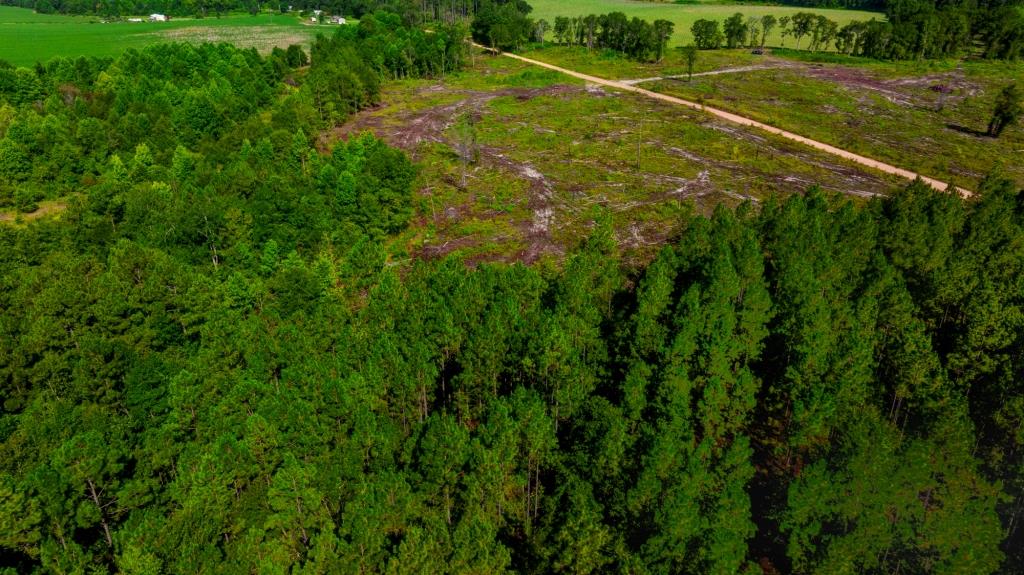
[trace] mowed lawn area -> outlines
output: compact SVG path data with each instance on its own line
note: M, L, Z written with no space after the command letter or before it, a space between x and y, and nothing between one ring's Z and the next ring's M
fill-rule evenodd
M789 16L802 11L822 14L842 25L855 20L885 19L884 14L864 11L756 5L701 3L685 4L643 2L632 0L529 0L534 9L530 17L547 20L552 26L557 16L583 16L591 14L601 14L617 11L649 21L660 19L672 21L675 25L675 32L669 44L673 46L685 45L692 42L691 26L698 18L722 21L737 12L758 17L768 14L778 17ZM778 27L768 36L768 44L780 45L784 42ZM796 43L791 37L785 40L791 45Z
M229 42L240 47L254 47L264 53L276 46L285 47L291 44L309 44L318 33L330 34L335 28L329 25L306 25L295 15L267 14L256 15L230 15L197 19L181 18L162 23L102 22L99 17L36 14L28 9L0 6L0 58L15 65L26 66L58 56L74 57L79 56L113 57L127 48L138 48L153 43L171 41L202 42Z

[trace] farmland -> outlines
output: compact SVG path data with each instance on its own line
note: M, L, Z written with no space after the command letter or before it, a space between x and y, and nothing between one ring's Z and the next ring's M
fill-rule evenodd
M629 16L651 21L658 19L664 19L675 23L675 32L670 43L671 47L692 43L691 25L698 19L723 20L737 12L750 16L760 17L769 13L777 17L789 16L802 11L822 14L842 25L855 20L884 19L884 14L863 11L777 6L705 3L689 4L678 4L655 2L640 2L632 0L535 0L530 3L535 8L530 16L552 22L559 16L581 16L619 11ZM768 36L768 43L774 45L781 44L783 40L778 29Z
M29 65L39 61L44 62L56 56L87 56L112 57L127 48L138 48L160 42L174 41L197 42L228 42L243 48L254 47L264 53L276 46L285 47L290 44L308 44L318 33L331 31L328 26L308 26L293 15L263 14L255 16L245 15L232 15L199 19L182 18L160 23L102 22L100 18L37 14L27 9L0 6L0 60L5 60L15 65Z

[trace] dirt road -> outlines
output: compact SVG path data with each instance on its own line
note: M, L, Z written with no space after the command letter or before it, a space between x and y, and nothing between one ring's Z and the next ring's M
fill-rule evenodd
M701 111L736 124L753 127L808 146L873 169L912 180L919 178L939 191L945 191L950 187L947 183L931 178L818 141L739 115L675 97L655 92L622 82L602 78L585 74L536 60L510 53L502 52L504 56L559 72L591 83L636 93L655 99ZM972 195L970 191L955 188L964 198ZM491 50L485 46L475 45L485 50Z

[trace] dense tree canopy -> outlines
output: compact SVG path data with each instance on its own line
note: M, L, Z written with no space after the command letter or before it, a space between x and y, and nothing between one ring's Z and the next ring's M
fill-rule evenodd
M534 39L537 24L527 17L528 10L523 10L521 5L514 3L505 3L501 4L485 0L474 16L471 26L472 37L477 42L490 47L505 50L517 49L523 44Z
M695 46L700 49L715 49L719 48L724 40L724 36L719 27L719 22L706 19L697 19L691 27L691 32L694 38Z
M666 20L657 20L650 22L635 17L631 19L620 11L607 14L571 18L567 17L556 17L553 30L556 41L571 46L585 46L589 49L597 48L614 50L625 54L634 59L644 61L660 61L667 50L668 43L674 31L674 24Z
M344 241L329 233L298 242L304 224L265 200L221 187L203 190L158 165L121 183L125 216L115 220L92 196L74 204L62 222L3 229L3 403L0 469L0 561L17 571L92 568L140 572L303 567L316 572L405 571L735 572L755 563L797 573L894 570L989 573L1007 565L999 548L1020 500L1019 436L1020 398L1022 239L1024 219L1018 192L993 179L971 205L916 185L861 208L814 193L764 207L689 219L684 234L632 280L620 270L610 232L603 226L554 275L519 266L418 263L398 275L371 238ZM321 169L372 177L372 139L337 147ZM329 184L305 199L329 206L345 186ZM167 237L170 221L197 229ZM197 167L200 180L217 177L214 167Z
M887 60L933 59L965 56L975 54L988 58L1014 60L1024 54L1024 14L1018 6L980 6L965 2L934 3L928 0L888 2L885 12L886 18L851 22L841 27L824 15L810 12L801 12L777 19L772 16L757 18L736 13L720 23L701 18L690 27L696 46L702 49L716 49L724 43L729 48L764 46L770 31L778 26L785 47L786 37L794 37L796 48L817 51L834 50L844 54Z
M1024 496L1024 194L995 173L968 200L915 183L886 197L857 203L816 190L683 219L679 233L643 268L624 268L610 223L599 216L588 239L551 267L389 258L381 241L403 229L415 213L414 166L406 156L368 134L333 143L314 136L377 99L381 84L392 78L444 74L461 66L460 28L411 29L397 16L379 13L314 45L310 67L295 49L269 56L221 45L168 45L128 51L116 60L60 59L32 68L0 68L0 198L6 204L60 198L68 205L60 216L0 228L0 573L243 573L608 573L895 573L1018 573L1024 566L1020 513Z

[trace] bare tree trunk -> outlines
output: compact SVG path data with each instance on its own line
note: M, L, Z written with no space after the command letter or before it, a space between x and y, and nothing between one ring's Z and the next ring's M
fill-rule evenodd
M95 486L92 480L88 478L87 482L90 490L91 497L98 510L105 536L106 541L109 547L112 547L112 539L108 524L105 518L102 505L99 500Z

